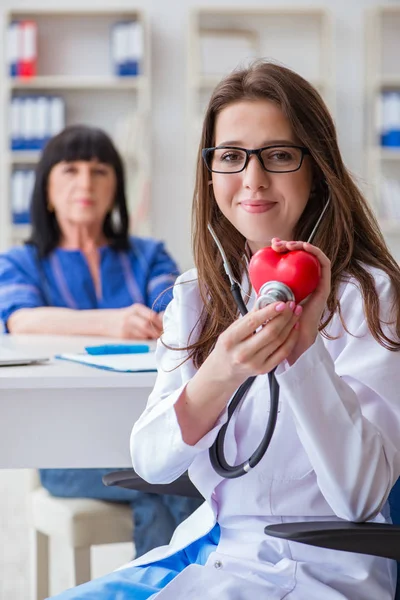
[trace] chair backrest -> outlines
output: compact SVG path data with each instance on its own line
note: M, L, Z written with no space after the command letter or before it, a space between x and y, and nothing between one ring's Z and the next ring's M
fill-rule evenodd
M394 486L389 496L389 501L391 518L394 525L400 525L400 478ZM397 581L397 588L396 593L395 600L400 600L400 563L397 563L397 570L398 574Z

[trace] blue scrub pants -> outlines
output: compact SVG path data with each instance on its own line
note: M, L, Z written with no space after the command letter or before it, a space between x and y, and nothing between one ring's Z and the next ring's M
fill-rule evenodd
M171 556L148 565L127 568L71 589L56 596L52 600L149 600L152 596L160 591L186 567L192 564L204 565L211 552L215 551L219 540L220 532L219 526L217 524L208 534Z
M155 547L168 544L177 525L187 518L202 503L201 499L189 498L179 496L152 494L127 489L115 486L108 487L103 484L102 477L113 470L105 469L43 469L39 471L42 486L54 496L67 498L89 498L130 504L133 510L134 530L134 540L137 558Z

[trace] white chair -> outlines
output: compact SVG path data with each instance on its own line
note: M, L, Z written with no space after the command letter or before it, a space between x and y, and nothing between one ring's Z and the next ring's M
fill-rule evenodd
M40 484L38 475L35 470L31 478L31 490L28 494L28 519L31 530L31 588L32 600L43 600L49 596L49 538L55 537L62 540L70 549L71 587L87 582L91 579L91 569L90 550L91 546L107 544L128 542L132 541L133 526L132 519L132 512L130 506L98 500L61 498L53 497Z

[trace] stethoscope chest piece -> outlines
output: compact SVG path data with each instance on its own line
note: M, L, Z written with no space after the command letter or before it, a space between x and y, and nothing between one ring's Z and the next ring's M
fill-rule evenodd
M295 299L294 293L292 291L287 285L281 282L277 281L269 281L264 284L261 287L255 304L255 308L259 309L264 307L272 303L277 302L285 302L294 301Z

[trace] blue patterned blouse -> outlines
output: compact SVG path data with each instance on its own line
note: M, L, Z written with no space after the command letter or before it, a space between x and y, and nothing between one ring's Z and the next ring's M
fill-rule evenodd
M165 249L163 243L148 238L130 237L131 247L128 251L116 251L108 246L100 247L100 262L101 294L97 296L93 280L84 254L79 250L56 249L44 259L39 259L35 248L30 245L12 248L7 252L0 255L0 319L6 332L7 322L12 313L18 309L50 306L77 309L90 309L123 308L135 303L141 303L159 312L165 309L172 296L172 286L178 273L177 266Z

